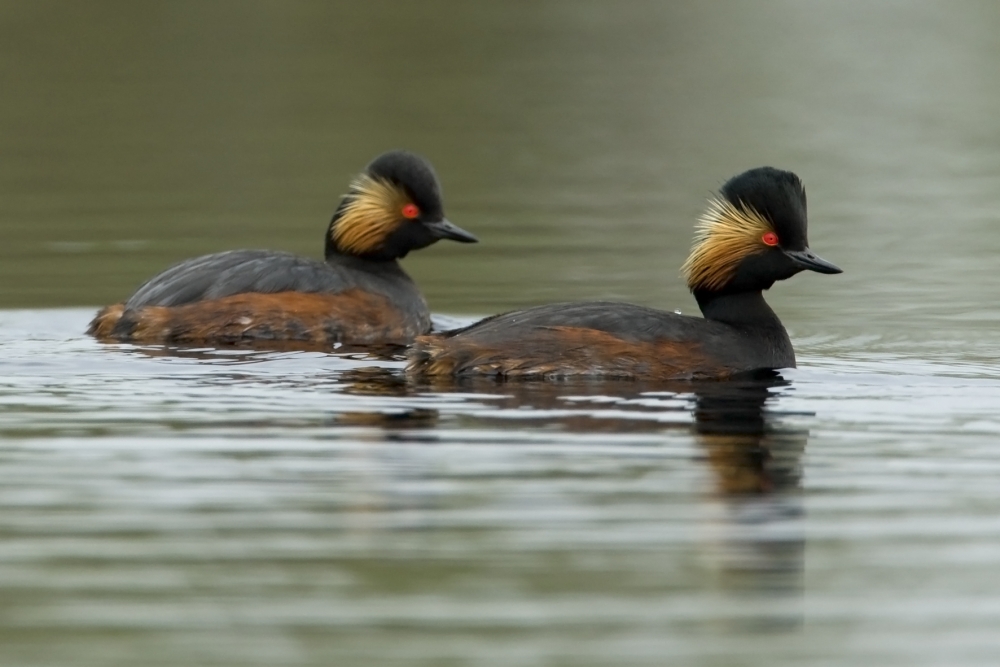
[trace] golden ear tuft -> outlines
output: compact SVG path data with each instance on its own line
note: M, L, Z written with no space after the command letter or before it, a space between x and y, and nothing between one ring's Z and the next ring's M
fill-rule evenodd
M765 234L774 233L771 223L752 208L746 205L735 206L728 200L713 198L696 225L692 250L681 270L690 289L721 289L734 276L740 263L748 256L768 248L761 239Z
M379 250L387 238L404 220L401 213L405 207L413 205L403 190L390 182L367 174L361 174L352 182L348 201L339 218L332 227L331 233L333 242L342 251L357 255L369 254Z

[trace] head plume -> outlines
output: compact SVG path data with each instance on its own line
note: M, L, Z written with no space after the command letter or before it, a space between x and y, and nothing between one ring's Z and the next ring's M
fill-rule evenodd
M440 186L430 163L423 157L406 151L397 150L384 153L371 162L363 173L352 182L350 192L345 195L331 221L326 240L326 259L344 255L352 255L371 261L393 261L404 257L411 251L424 248L444 238L466 243L477 242L476 237L447 220L444 214Z
M693 245L689 256L682 267L682 272L690 290L721 290L735 275L740 264L750 255L767 250L768 246L762 239L766 234L774 232L773 224L753 207L742 202L734 203L724 198L713 198L696 225Z
M377 254L392 233L406 220L401 213L406 206L412 203L406 192L399 186L381 177L364 173L357 176L351 184L349 194L345 196L330 229L330 240L340 252L360 256Z

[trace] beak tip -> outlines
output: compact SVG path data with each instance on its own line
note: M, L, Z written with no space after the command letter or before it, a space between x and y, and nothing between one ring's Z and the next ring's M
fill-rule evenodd
M822 269L819 266L815 267L810 267L812 270L829 275L834 275L843 273L843 269L826 261L819 258L817 258L821 264Z
M441 220L427 225L438 239L447 239L463 243L478 243L479 239L475 236L446 219Z
M796 265L805 270L810 270L818 273L831 275L843 273L842 269L819 257L807 248L805 250L799 251L786 251L786 253Z

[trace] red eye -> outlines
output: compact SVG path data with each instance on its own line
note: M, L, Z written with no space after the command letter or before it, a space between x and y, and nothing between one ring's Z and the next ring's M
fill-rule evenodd
M764 244L770 246L774 246L778 245L779 241L778 236L773 232L767 232L762 235L762 240Z
M401 211L403 216L408 219L416 219L420 214L420 210L415 204L409 203L402 207Z

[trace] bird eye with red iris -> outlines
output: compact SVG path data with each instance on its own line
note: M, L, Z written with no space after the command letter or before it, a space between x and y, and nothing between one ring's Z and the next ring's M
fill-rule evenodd
M418 217L420 213L419 208L415 204L409 203L402 207L402 214L404 218L410 219L414 219Z
M770 246L774 246L778 245L779 241L778 236L773 232L767 232L762 235L762 240L764 244Z

